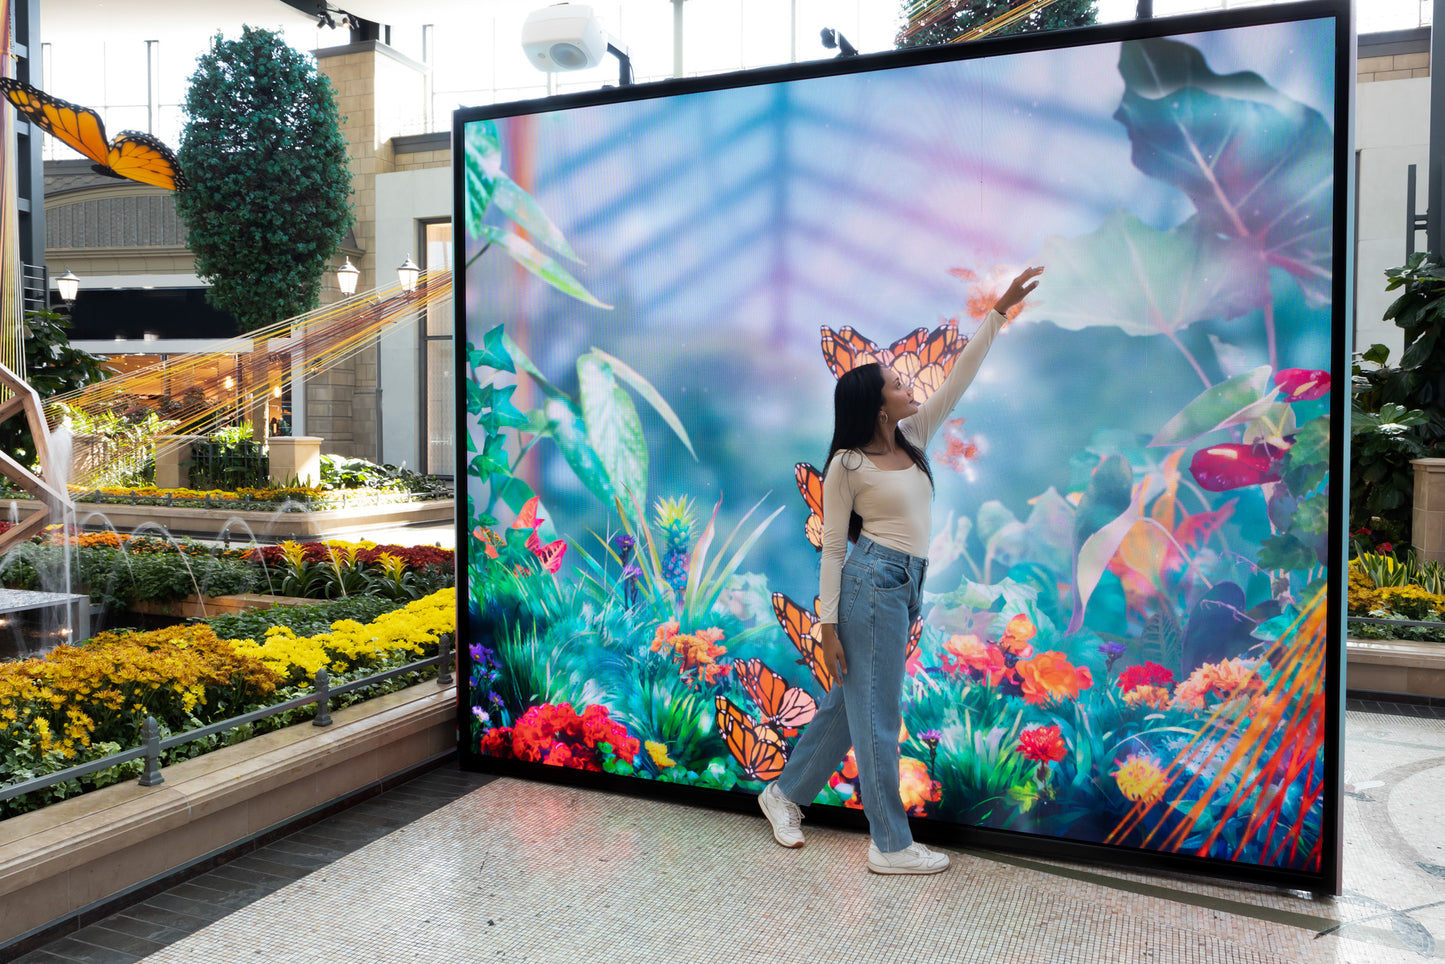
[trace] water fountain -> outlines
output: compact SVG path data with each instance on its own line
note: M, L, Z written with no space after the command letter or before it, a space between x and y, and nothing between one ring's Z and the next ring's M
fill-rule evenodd
M51 434L37 392L5 366L0 364L0 385L10 396L0 403L0 424L22 414L26 417L45 476L37 476L5 453L0 451L0 473L35 498L40 505L23 518L12 501L10 513L13 525L0 535L0 556L29 539L47 525L73 521L74 511L65 482L70 454L69 433ZM72 592L69 553L63 553L60 571L48 574L43 591L0 589L0 629L9 628L10 632L0 632L0 658L32 655L66 641L89 638L90 619L89 596Z

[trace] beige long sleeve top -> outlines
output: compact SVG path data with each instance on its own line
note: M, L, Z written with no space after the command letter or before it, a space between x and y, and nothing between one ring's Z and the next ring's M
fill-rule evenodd
M926 556L930 536L932 487L926 474L915 465L899 470L878 469L863 452L848 450L836 453L826 469L823 487L823 533L818 614L820 623L836 623L842 568L847 550L847 526L852 511L862 518L862 534L874 542L916 556ZM919 411L898 423L908 440L925 449L974 378L1005 319L998 311L991 311L960 354L942 385L920 405Z

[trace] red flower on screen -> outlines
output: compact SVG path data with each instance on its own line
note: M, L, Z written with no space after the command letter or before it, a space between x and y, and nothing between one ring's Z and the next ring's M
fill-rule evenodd
M1275 384L1285 394L1287 401L1304 401L1318 399L1329 393L1331 386L1331 380L1329 371L1300 369L1284 369L1277 372L1274 377Z
M1120 690L1126 693L1140 686L1171 687L1175 681L1174 674L1167 668L1153 662L1147 661L1139 665L1128 667L1120 673L1116 681Z
M1057 725L1043 727L1037 727L1022 731L1019 735L1017 751L1027 759L1044 763L1055 762L1063 760L1067 752L1061 733L1061 728Z

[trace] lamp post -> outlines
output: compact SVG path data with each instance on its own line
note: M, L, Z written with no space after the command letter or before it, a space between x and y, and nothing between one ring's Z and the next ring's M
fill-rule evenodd
M404 263L397 268L398 280L404 293L409 294L415 291L421 270L412 260L409 253Z
M62 300L68 305L72 304L77 297L81 279L77 276L67 267L67 272L56 279L58 292Z
M350 261L348 256L343 265L336 269L338 287L343 297L350 297L356 292L360 271Z

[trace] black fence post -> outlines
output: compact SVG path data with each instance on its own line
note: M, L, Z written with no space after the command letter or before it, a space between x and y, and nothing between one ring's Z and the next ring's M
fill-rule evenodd
M148 787L159 785L165 781L160 768L160 743L159 724L153 716L148 716L143 724L142 737L145 745L144 768L138 784Z
M332 724L332 719L329 713L329 674L324 666L317 670L315 679L317 712L312 722L313 726L324 727Z
M454 681L452 673L452 635L443 633L439 637L439 654L440 658L437 684L441 686L449 685Z

